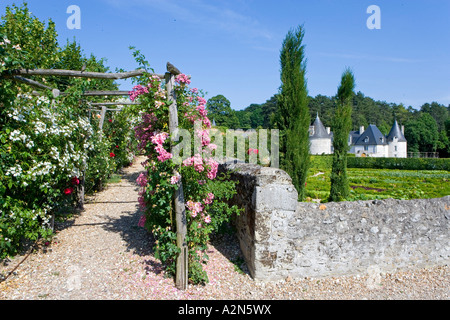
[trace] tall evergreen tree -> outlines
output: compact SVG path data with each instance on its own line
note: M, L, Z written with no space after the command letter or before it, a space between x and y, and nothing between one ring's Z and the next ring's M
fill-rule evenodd
M304 30L302 25L288 32L282 44L282 48L280 54L281 76L281 83L280 93L278 97L278 110L275 116L275 122L278 129L280 129L280 146L281 166L291 177L294 185L298 192L299 200L303 200L305 192L305 184L310 162L309 145L309 133L310 117L308 105L308 94L306 84L306 61L304 55L304 45L302 44L304 36Z
M337 106L335 116L333 122L333 131L334 129L333 143L334 151L332 165L332 170L330 178L331 182L329 201L341 201L349 196L349 184L347 174L347 153L349 149L348 142L349 133L352 126L351 112L352 114L352 100L354 93L355 81L353 73L350 69L346 69L342 75L340 86L338 87L337 98L336 102Z

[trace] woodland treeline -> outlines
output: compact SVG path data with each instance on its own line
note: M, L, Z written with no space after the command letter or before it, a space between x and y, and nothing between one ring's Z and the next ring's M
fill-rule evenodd
M378 101L366 96L361 92L357 92L353 97L352 124L354 130L358 130L361 125L367 128L369 124L375 124L383 134L388 134L395 119L405 127L405 136L408 142L408 152L439 152L439 157L444 158L450 157L450 107L434 102L423 104L418 110L411 107L406 107L402 104L389 103L384 101ZM278 109L277 93L265 102L261 104L252 104L242 110L235 110L231 108L230 101L222 95L215 96L208 100L208 106L210 118L215 120L216 125L233 129L268 128L275 128L274 119ZM308 107L313 122L317 114L325 126L332 127L332 120L336 107L336 98L323 95L309 97Z

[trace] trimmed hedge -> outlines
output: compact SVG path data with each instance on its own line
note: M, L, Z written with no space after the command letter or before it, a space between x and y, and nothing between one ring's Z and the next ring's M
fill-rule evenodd
M314 168L319 169L319 168L326 169L330 169L332 165L332 163L333 155L312 155L310 159L310 168Z
M445 170L450 171L450 158L371 158L355 157L348 159L348 168L362 168L385 169L415 170Z
M450 171L450 158L386 158L364 157L355 157L349 156L347 159L347 168L359 168L382 169L416 170L443 170ZM322 156L311 156L311 168L331 168L333 155L324 155Z

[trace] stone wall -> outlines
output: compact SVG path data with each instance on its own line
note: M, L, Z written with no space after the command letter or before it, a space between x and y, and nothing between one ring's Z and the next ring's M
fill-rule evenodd
M421 199L405 201L395 199L317 204L319 203L297 203L297 193L288 174L280 169L264 167L242 163L221 165L221 170L230 170L232 179L238 180L238 193L232 202L245 208L245 212L236 218L237 233L242 251L251 275L255 279L264 281L277 280L287 278L321 277L356 274L363 274L374 268L386 272L404 269L450 263L450 196L438 199Z

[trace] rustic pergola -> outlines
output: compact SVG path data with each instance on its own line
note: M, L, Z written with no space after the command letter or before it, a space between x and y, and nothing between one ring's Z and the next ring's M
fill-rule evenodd
M173 149L174 143L178 141L178 120L176 96L174 90L175 76L182 73L169 62L166 63L167 72L163 74L148 73L145 69L116 73L109 73L82 71L55 69L25 69L9 70L5 71L0 74L0 79L10 79L14 81L21 82L38 89L51 91L55 98L61 95L68 95L69 93L61 92L56 88L52 88L37 81L28 78L25 76L59 76L102 79L118 80L141 76L145 74L153 75L165 80L166 85L167 97L169 105L169 129L171 137L171 152ZM177 243L180 253L177 258L176 269L176 287L183 290L187 290L188 278L188 251L186 239L187 231L187 224L182 181L178 181L178 188L174 195L174 204L176 215ZM87 103L91 108L100 105L101 109L100 130L104 120L106 111L119 111L122 109L110 109L105 106L118 105L128 105L139 104L134 102L122 102ZM84 91L81 96L128 96L130 92L117 90L115 91ZM82 178L83 183L80 207L83 208L84 200L84 176ZM174 175L178 174L175 168Z

